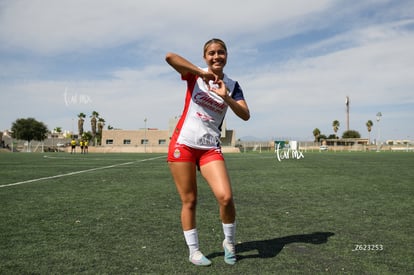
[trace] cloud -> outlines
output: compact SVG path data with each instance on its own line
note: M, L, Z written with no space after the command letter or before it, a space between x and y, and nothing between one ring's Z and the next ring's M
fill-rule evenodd
M309 134L316 127L323 129L324 133L330 134L332 120L339 119L342 125L346 126L344 102L346 96L351 96L351 126L363 133L365 132L365 122L369 119L375 119L375 115L379 108L391 108L388 106L397 106L402 103L414 106L414 96L410 91L414 86L414 79L410 76L414 58L414 53L411 48L414 43L414 36L410 33L395 29L395 25L404 25L409 22L401 22L397 24L388 24L352 31L310 47L314 51L316 47L322 48L336 41L353 41L353 47L331 52L318 56L293 60L282 66L278 66L273 69L267 69L266 73L258 74L247 80L247 90L254 93L250 99L250 105L260 116L263 123L258 122L259 125L272 124L282 132L303 136L305 132L303 126L307 125ZM398 110L393 110L385 116L392 117L394 112L400 113ZM271 129L266 133L270 136L273 130ZM413 115L414 111L408 111Z
M150 44L165 42L175 44L180 48L187 46L189 29L192 39L205 41L206 34L229 33L253 33L263 29L263 35L279 22L311 13L327 6L329 1L323 0L315 1L309 6L303 5L303 1L276 2L272 1L250 2L221 1L217 0L207 2L201 7L188 0L173 1L165 0L138 1L130 0L115 1L103 0L93 0L85 1L79 0L63 1L35 0L6 1L2 5L0 20L0 36L4 49L12 50L16 47L44 55L57 54L64 52L84 51L102 48L115 47L127 43L144 41Z

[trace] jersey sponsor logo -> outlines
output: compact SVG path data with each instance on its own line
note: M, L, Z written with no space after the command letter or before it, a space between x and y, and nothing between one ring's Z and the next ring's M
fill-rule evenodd
M223 102L219 102L215 100L206 93L204 92L199 92L194 95L194 102L197 104L217 113L222 114L226 109L227 105Z

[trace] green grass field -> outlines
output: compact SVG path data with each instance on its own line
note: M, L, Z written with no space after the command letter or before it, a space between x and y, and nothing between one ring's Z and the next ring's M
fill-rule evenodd
M414 202L414 153L368 152L304 152L305 159L277 161L274 154L267 153L225 154L233 186L237 211L237 247L239 262L234 266L228 266L223 262L221 244L223 238L216 201L203 179L199 178L198 228L201 249L214 263L209 268L190 265L180 223L180 203L163 154L103 154L73 155L65 153L0 153L0 274L273 274L413 274L414 270Z

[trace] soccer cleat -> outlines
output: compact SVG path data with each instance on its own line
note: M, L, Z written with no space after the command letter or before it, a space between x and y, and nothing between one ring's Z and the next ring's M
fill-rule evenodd
M223 241L224 255L224 260L227 264L232 265L234 265L236 262L236 257L235 246L234 244L230 244L225 240Z
M211 265L211 261L204 256L200 251L196 251L189 257L189 261L193 263L194 265L201 266L207 266Z

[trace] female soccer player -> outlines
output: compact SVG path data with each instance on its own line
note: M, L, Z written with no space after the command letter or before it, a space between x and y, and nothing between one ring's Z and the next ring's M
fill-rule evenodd
M224 235L223 245L225 262L232 265L236 263L235 238L235 231L236 227L235 218L236 214L231 185L220 144L220 137L221 127L228 107L230 107L237 116L246 121L250 118L250 113L241 88L237 81L230 79L223 71L227 61L227 49L225 43L219 39L211 39L205 43L203 56L208 68L199 68L184 58L174 53L167 53L165 61L176 70L187 83L187 88L183 113L177 124L169 145L168 161L170 170L182 202L181 221L185 239L189 249L189 261L196 265L210 265L211 261L204 256L199 249L198 235L196 225L196 215L197 193L196 173L197 167L210 186L218 202Z

